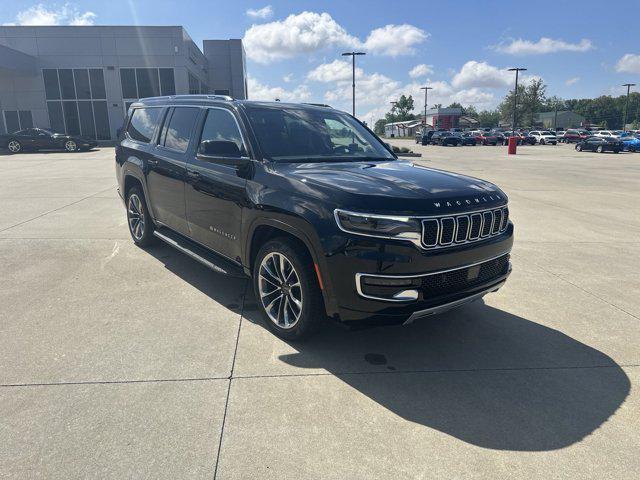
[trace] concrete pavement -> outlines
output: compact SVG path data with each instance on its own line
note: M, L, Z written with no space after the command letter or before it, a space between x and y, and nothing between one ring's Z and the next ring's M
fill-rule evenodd
M578 154L569 146L522 147L516 157L508 157L503 147L422 147L405 140L393 142L424 153L420 163L493 180L509 194L511 216L516 225L513 275L501 291L465 308L407 326L353 332L331 324L307 344L287 344L264 329L246 280L222 278L171 248L159 245L143 252L130 242L122 206L116 194L112 148L77 154L41 153L0 157L0 478L217 478L222 479L403 478L636 478L640 468L639 368L640 364L640 206L635 199L640 178L640 154Z

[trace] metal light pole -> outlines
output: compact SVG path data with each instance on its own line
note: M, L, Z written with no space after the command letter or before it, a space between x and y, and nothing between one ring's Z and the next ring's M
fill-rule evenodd
M514 102L513 115L512 132L515 136L515 131L517 116L517 100L518 90L517 92L518 84L518 75L520 71L526 71L526 68L522 68L516 67L518 68L511 68L507 71L515 71L516 73L515 79Z
M419 88L425 91L424 110L424 119L425 125L426 127L427 119L426 121L427 115L427 104L428 94L428 90L433 89L432 87L426 86L425 87L421 87Z
M395 101L391 101L390 103L392 106L391 111L393 112L394 108L395 110L395 105L399 102ZM391 135L393 135L394 126L392 124L391 127ZM391 123L393 123L392 121Z
M355 118L355 57L358 55L366 55L366 52L346 52L341 54L344 56L352 56L352 114Z
M627 118L628 114L629 101L630 89L631 87L637 85L632 83L629 83L621 85L627 87L627 92L625 109L623 125L622 131L626 131Z

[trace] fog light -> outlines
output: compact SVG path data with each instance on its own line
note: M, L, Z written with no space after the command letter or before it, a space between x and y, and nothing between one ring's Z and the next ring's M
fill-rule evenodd
M418 291L416 290L403 290L393 295L393 298L397 300L410 301L417 300L418 298Z

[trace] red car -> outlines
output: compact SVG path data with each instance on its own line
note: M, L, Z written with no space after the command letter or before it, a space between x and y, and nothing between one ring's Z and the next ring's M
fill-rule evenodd
M590 136L589 132L585 130L569 129L563 135L558 137L559 142L564 143L576 143L580 142L584 140Z
M486 132L478 131L474 132L477 144L486 145L494 145L492 146L498 145L499 140L497 136L490 132Z

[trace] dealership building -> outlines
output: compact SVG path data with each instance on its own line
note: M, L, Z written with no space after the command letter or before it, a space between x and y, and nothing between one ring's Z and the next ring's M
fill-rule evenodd
M59 133L79 134L102 141L114 140L130 104L139 98L175 94L210 94L227 95L240 99L247 98L247 86L245 54L241 40L204 40L202 51L181 26L0 26L0 134L32 127L47 128Z

